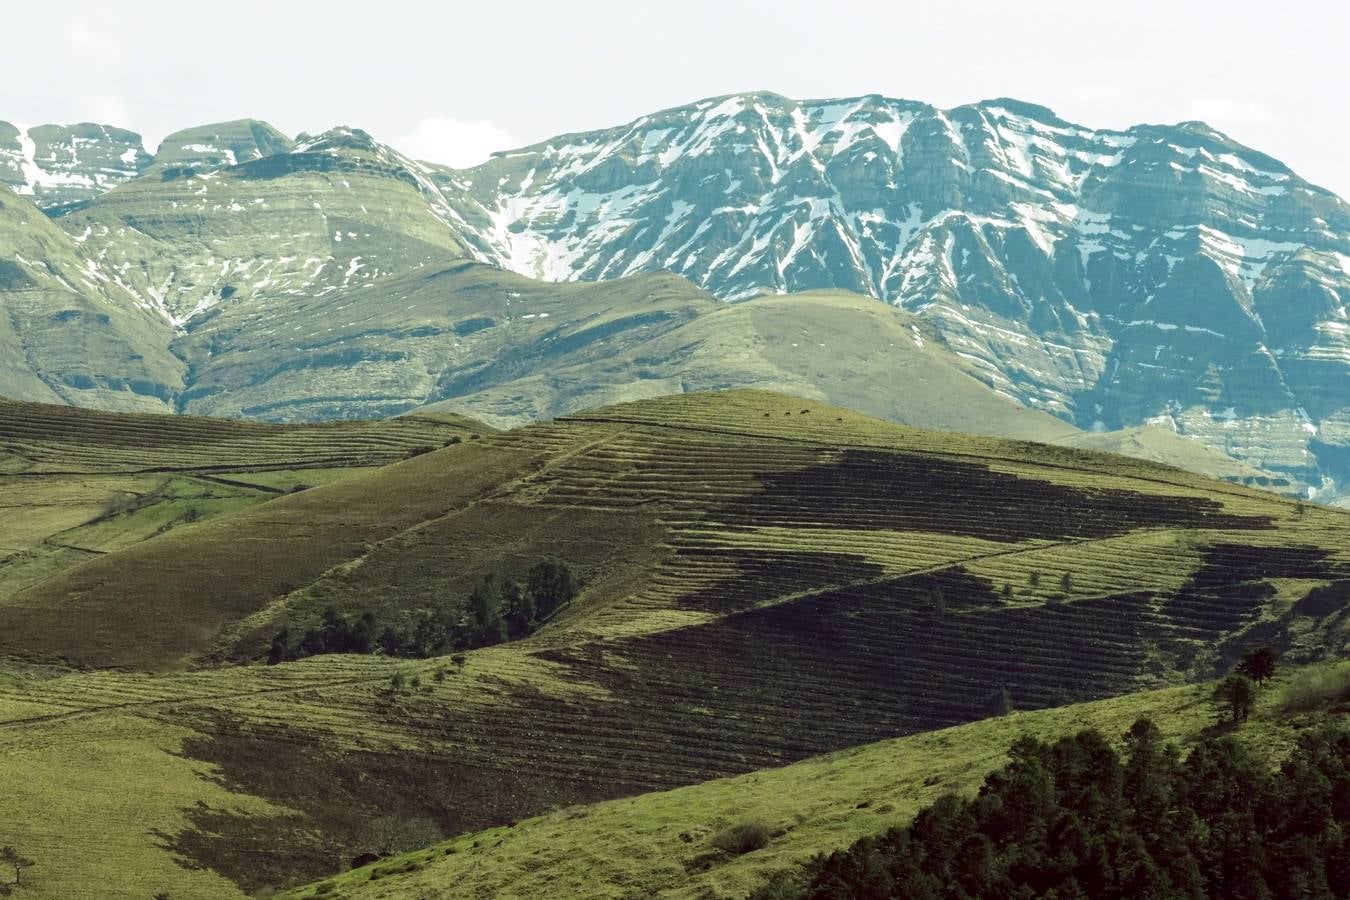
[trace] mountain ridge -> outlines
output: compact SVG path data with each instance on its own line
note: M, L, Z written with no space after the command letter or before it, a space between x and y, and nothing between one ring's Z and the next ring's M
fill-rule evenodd
M1272 159L1200 123L1093 130L1067 122L1045 107L1003 97L946 109L879 95L804 102L762 92L731 94L663 110L612 128L568 134L498 154L479 166L459 170L414 161L356 129L340 128L296 142L252 119L187 129L164 144L210 148L180 174L163 160L91 199L50 207L98 270L169 320L178 344L195 346L223 312L256 304L255 321L284 321L296 296L338 298L422 266L471 259L552 281L593 282L668 269L722 300L838 288L874 296L919 317L964 370L997 394L1092 432L1152 425L1178 432L1329 498L1350 482L1350 336L1350 206ZM261 227L253 207L284 184L293 192L283 232L311 235L290 254ZM388 208L402 222L381 239L368 229L374 207ZM253 160L219 145L248 132ZM168 223L150 240L125 228L157 219ZM193 374L211 363L178 350ZM401 352L390 343L385 368L400 369ZM348 248L359 237L377 241L371 253ZM310 414L333 415L339 407L318 403ZM288 392L324 393L296 382Z

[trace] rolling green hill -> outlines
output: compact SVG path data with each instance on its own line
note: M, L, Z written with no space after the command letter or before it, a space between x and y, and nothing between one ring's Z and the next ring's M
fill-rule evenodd
M0 601L69 567L170 531L270 500L280 495L360 473L489 429L477 422L450 415L414 417L378 422L350 422L300 426L283 426L202 418L102 413L78 408L0 400Z
M846 291L821 291L787 296L771 295L736 304L700 303L674 314L652 302L650 311L632 303L595 313L587 302L600 286L566 295L553 286L546 297L538 297L537 283L518 278L517 291L526 291L527 307L542 317L532 342L516 331L517 348L499 350L504 370L488 369L444 390L447 398L427 408L458 411L505 427L570 413L600 401L613 403L697 391L734 387L772 390L855 409L909 425L1050 442L1080 433L1052 415L1023 407L975 379L952 351L924 336L918 317ZM685 281L662 275L666 291L689 293ZM475 280L500 281L504 276L479 268ZM638 286L642 278L617 283Z
M1252 643L1275 644L1293 663L1346 653L1350 518L1154 463L1069 448L918 430L772 392L736 391L649 399L473 439L125 544L0 598L0 774L13 786L7 839L39 860L33 883L52 897L98 880L111 896L225 897L320 878L382 844L408 849L566 807L749 773L868 743L981 720L1004 690L1019 709L1034 710L1210 678ZM483 575L515 576L549 555L566 560L583 576L582 595L530 638L469 652L462 671L450 661L333 654L274 666L257 664L276 629L314 624L325 609L373 612L382 622L429 608L456 610ZM286 470L322 432L223 423L226 464L246 469L240 443L294 442L269 460ZM209 455L165 442L182 464L205 466ZM132 426L106 452L135 455ZM270 473L232 472L229 481L270 480ZM115 854L127 862L112 873L97 862ZM464 426L411 420L401 428Z
M563 284L537 280L483 262L498 256L489 214L452 175L437 174L355 129L340 128L294 143L264 123L242 119L171 134L149 168L48 216L26 199L0 186L0 296L10 315L0 326L0 396L101 408L237 417L286 422L394 416L418 409L449 410L504 428L609 404L669 394L740 387L779 391L859 410L914 426L1045 441L1092 441L1068 420L1061 387L1044 403L1033 384L1062 367L1067 345L1007 337L1015 331L971 323L957 335L936 327L927 307L908 310L843 290L808 290L727 304L671 271L656 271ZM1287 446L1263 457L1238 432L1224 448L1248 460L1240 464L1178 437L1105 437L1118 449L1195 468L1205 474L1274 485L1278 479L1252 466L1288 467ZM1291 491L1309 488L1301 475L1283 483Z

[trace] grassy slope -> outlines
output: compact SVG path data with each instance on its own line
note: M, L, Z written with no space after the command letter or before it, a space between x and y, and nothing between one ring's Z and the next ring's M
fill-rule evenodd
M1049 741L1088 727L1118 737L1139 717L1149 717L1183 749L1213 729L1212 684L1202 684L1138 693L1108 700L1013 715L846 750L783 767L637 797L559 810L505 827L464 835L419 851L396 856L284 895L289 898L332 897L374 898L643 897L743 897L772 873L907 820L943 792L973 792L987 773L1002 764L1011 741L1025 734ZM1321 720L1323 715L1289 715L1279 709L1281 678L1262 693L1256 713L1235 735L1273 763L1285 754L1299 730ZM775 834L769 846L741 857L711 849L707 840L722 828L744 821L764 822ZM1350 673L1350 663L1340 663L1343 678Z
M6 313L0 320L0 395L37 401L81 404L121 410L168 411L172 405L165 399L182 384L185 364L167 351L172 329L166 321L142 308L135 297L103 275L89 271L81 245L28 200L0 185L0 305Z
M1076 428L1046 413L1028 409L994 391L968 374L957 356L924 332L921 320L895 307L846 291L822 291L782 296L767 296L736 304L690 302L686 308L666 310L669 304L649 305L668 317L662 326L625 330L591 341L577 341L579 335L599 333L606 325L650 309L635 296L644 284L636 279L616 283L609 297L590 284L565 296L540 295L528 280L518 279L509 287L526 295L518 302L533 313L551 316L516 325L515 339L524 346L511 349L507 364L492 367L470 382L449 388L451 398L430 407L458 411L504 425L522 425L528 419L561 415L597 405L647 399L682 392L737 387L778 391L846 407L913 426L1048 441L1077 434ZM616 306L597 315L592 309L600 299ZM675 297L681 281L664 275ZM548 347L559 340L568 346L562 353ZM490 277L471 270L462 276Z
M77 564L181 527L238 511L273 498L293 487L331 482L403 458L420 447L440 447L448 439L484 430L483 425L452 416L402 419L388 422L284 427L186 417L116 414L0 400L0 601Z
M479 423L456 415L417 416L381 421L334 422L296 426L199 417L112 413L69 407L16 402L0 399L0 474L34 476L48 474L137 474L166 471L210 472L381 465L404 458L413 448L437 448L450 438L483 429Z
M1232 482L1284 492L1290 489L1287 481L1224 454L1216 449L1158 426L1141 426L1111 432L1099 433L1083 432L1055 439L1055 443L1093 451L1119 454L1175 466Z
M661 399L472 441L160 536L70 570L0 607L10 652L82 654L84 661L164 668L326 604L415 603L455 593L488 570L511 572L549 552L576 562L588 579L585 594L565 615L528 641L472 652L464 673L433 678L444 662L328 656L293 664L168 673L61 672L16 662L0 691L0 763L18 780L59 769L74 746L102 747L75 762L90 779L77 790L27 796L14 812L10 839L39 859L40 893L63 897L98 878L107 895L221 896L222 875L249 889L319 877L384 838L389 820L424 823L399 843L473 831L560 808L774 767L833 750L979 719L992 686L1007 685L1025 708L1120 693L1197 676L1248 641L1280 638L1299 656L1344 646L1343 567L1350 559L1347 517L1140 461L1061 448L919 431L775 394L740 392ZM393 671L420 675L423 688L393 696L385 689ZM1068 601L1054 603L1062 570L1075 574ZM142 772L164 779L162 791L145 792ZM946 588L945 613L931 608L934 587ZM95 862L118 855L120 875Z
M1056 522L991 535L978 523L982 491L1044 491L1036 479L1052 477L1060 486L1035 502L1069 502L1086 487L1143 488L1165 496L1164 505L1191 504L1214 489L1213 482L1155 465L1036 445L921 431L823 407L803 416L797 400L746 391L660 398L631 407L464 444L339 484L280 498L256 510L194 526L85 564L16 594L0 611L0 651L58 655L78 663L159 667L176 665L233 639L260 640L274 622L327 605L415 602L428 591L458 591L489 570L507 574L550 552L579 561L594 583L584 614L603 630L607 619L626 634L704 620L711 610L672 599L746 577L739 559L823 554L803 586L788 572L782 592L841 583L829 569L845 563L880 578L962 560L990 583L1008 583L1024 600L1046 599L1054 585L1023 588L1038 566L1086 566L1091 575L1074 593L1091 597L1141 585L1133 558L1121 573L1098 569ZM765 490L765 478L789 481L799 504L825 503L835 480L931 480L912 457L883 455L884 467L851 472L834 450L845 445L859 454L938 453L953 461L946 489L966 495L926 498L898 521L888 509L842 511L843 535L768 507L732 536L717 520L725 503ZM1266 495L1233 487L1222 496L1235 515L1283 516L1292 510ZM1176 588L1193 568L1198 555L1166 527L1174 566L1150 583ZM1157 535L1122 528L1114 559L1134 544L1156 556ZM955 499L960 521L935 528L944 536L915 539ZM972 459L977 475L991 461L993 483L969 482L959 468ZM671 581L675 594L655 595L643 587ZM1202 524L1166 513L1155 525ZM1008 559L1001 550L1009 541L1026 545ZM866 507L882 501L865 491L855 501ZM622 549L611 540L614 532L632 535ZM708 465L723 467L717 478L704 477ZM134 606L121 602L128 590L139 598ZM75 627L74 613L95 624ZM126 634L148 635L131 645ZM666 490L684 482L685 494Z
M273 597L283 595L364 552L369 545L443 513L496 486L501 473L495 454L481 478L461 478L457 472L436 466L436 480L421 456L374 480L361 476L300 493L283 496L242 513L180 528L112 555L96 557L18 592L0 607L0 620L7 622L11 636L0 643L9 652L55 656L79 664L169 668L208 648L220 629L250 614ZM469 459L488 453L468 442L450 452ZM136 598L134 605L121 602L128 594ZM391 493L408 500L391 502Z

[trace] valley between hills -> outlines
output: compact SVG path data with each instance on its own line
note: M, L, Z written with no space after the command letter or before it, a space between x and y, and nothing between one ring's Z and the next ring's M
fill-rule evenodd
M435 410L369 422L272 424L9 403L0 422L0 766L6 786L6 839L36 863L25 875L33 896L83 896L92 883L107 897L349 896L562 896L744 896L776 872L903 820L945 790L972 790L1020 734L1054 735L1091 724L1117 735L1143 714L1185 746L1210 733L1209 685L1255 645L1278 647L1283 674L1237 736L1272 760L1337 706L1289 711L1284 689L1309 671L1336 678L1349 641L1350 521L1345 513L1145 460L1075 448L917 429L779 392L737 390L651 397L506 430ZM378 627L474 616L482 584L521 578L546 559L565 560L578 585L555 611L521 635L452 651L328 652L268 660L277 642L367 614ZM718 851L712 836L746 818L767 823L767 844L747 854ZM378 851L410 852L336 874Z

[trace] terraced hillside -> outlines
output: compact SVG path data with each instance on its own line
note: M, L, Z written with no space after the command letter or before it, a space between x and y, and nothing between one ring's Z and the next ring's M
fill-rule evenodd
M1019 709L1034 709L1208 677L1251 643L1273 643L1293 662L1347 652L1350 528L1346 515L1146 462L1064 448L920 431L777 394L733 391L650 400L480 438L154 537L73 567L0 601L0 646L9 661L0 702L0 757L7 783L20 783L8 839L48 862L34 875L54 894L102 874L94 861L115 852L134 862L108 895L222 896L319 877L386 843L400 850L551 809L744 773L856 745L982 719L1005 690ZM216 662L256 660L278 627L304 627L328 607L386 618L454 602L485 574L514 575L546 555L568 560L584 577L583 595L532 638L470 652L462 671L449 661L332 655L294 663L213 667ZM42 773L76 767L80 783L53 785ZM52 669L60 661L100 672Z
M75 408L0 400L0 600L71 566L170 531L267 501L287 492L347 477L488 430L478 423L448 415L309 426L281 426L198 418L103 413Z
M279 425L205 417L117 414L52 405L13 402L0 399L0 473L11 475L122 473L165 471L257 470L335 466L380 466L405 458L411 451L440 448L449 438L486 430L479 422L448 414L375 421L334 422L304 425Z

